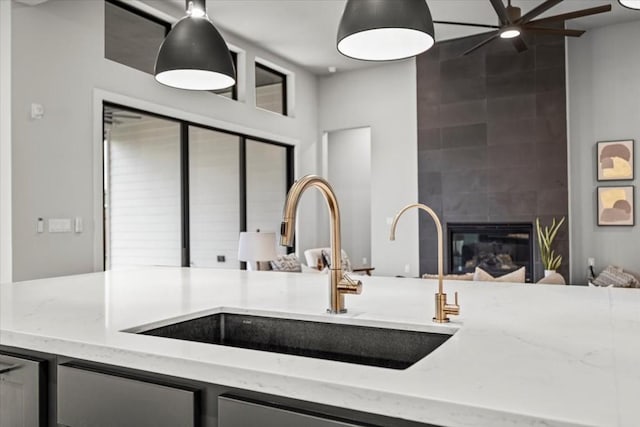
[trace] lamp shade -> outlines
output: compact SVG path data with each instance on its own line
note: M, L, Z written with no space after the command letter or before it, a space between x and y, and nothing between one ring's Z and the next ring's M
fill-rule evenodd
M235 71L231 55L225 41L209 19L205 16L199 17L188 15L180 20L171 30L163 42L158 53L155 66L155 77L158 82L172 87L193 90L215 90L227 88L235 84Z
M623 6L632 9L640 10L640 0L619 0L619 3Z
M249 262L268 261L273 260L277 258L275 247L276 247L276 240L274 232L241 232L239 242L238 257L239 261Z
M337 40L337 48L343 55L357 59L377 61L395 60L411 57L426 51L434 45L434 26L430 12L425 0L348 0L339 26Z

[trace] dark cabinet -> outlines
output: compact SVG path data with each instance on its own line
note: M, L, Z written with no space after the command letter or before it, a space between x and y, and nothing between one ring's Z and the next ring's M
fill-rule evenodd
M319 414L303 412L291 408L275 406L264 403L250 401L229 396L220 396L218 399L219 420L218 427L245 427L250 426L271 427L294 426L317 427L363 427L364 425L338 419L329 418Z
M192 427L197 425L197 391L144 381L138 379L110 374L72 365L58 365L57 405L58 423L69 427Z
M0 427L240 427L283 427L287 426L332 427L392 426L397 427L436 427L425 424L306 401L144 371L80 360L18 348L0 347Z
M46 412L44 396L45 392L44 381L44 372L43 361L34 360L0 353L0 427L39 427L45 425Z

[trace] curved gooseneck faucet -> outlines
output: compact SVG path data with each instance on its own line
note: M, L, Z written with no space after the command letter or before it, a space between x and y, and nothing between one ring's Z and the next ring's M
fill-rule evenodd
M330 213L330 227L331 231L330 242L332 256L329 274L330 296L330 306L326 311L330 313L346 313L344 294L360 294L362 290L362 282L353 280L345 275L342 269L340 217L340 213L337 199L331 185L324 179L315 175L307 175L296 181L288 192L283 211L283 220L281 226L281 234L280 245L285 246L292 246L295 232L295 222L298 203L301 196L308 188L314 187L318 189L324 197Z
M438 245L438 292L435 296L436 313L433 321L439 323L444 323L449 322L448 315L458 315L460 307L458 304L458 295L456 291L455 296L455 304L447 304L447 296L443 290L443 235L441 222L436 213L428 206L418 203L414 204L410 204L401 209L395 216L391 225L390 238L391 242L395 240L395 232L398 220L404 212L412 208L417 208L426 211L431 217L436 225Z

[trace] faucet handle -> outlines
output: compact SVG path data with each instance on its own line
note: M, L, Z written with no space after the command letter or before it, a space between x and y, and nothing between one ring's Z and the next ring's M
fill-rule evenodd
M355 280L349 277L348 275L344 274L342 278L338 284L338 292L345 294L356 294L358 295L362 293L362 282L359 280Z
M445 298L445 303L443 309L443 310L446 314L453 315L459 315L460 307L458 303L458 292L456 291L454 295L454 304L450 304L446 302Z

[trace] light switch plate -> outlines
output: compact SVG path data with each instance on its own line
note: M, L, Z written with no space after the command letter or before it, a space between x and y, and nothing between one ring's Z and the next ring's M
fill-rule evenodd
M75 233L82 233L83 231L83 219L80 217L76 217L74 221L74 229Z
M62 219L48 219L48 227L49 233L67 233L71 232L72 228L72 224L71 219L66 218Z

